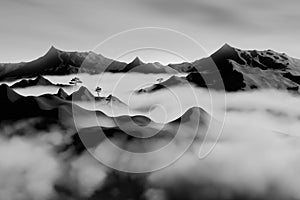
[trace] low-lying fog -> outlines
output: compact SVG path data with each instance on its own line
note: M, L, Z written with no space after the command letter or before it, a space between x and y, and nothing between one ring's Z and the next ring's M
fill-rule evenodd
M84 108L91 110L100 110L111 116L115 116L127 114L133 115L142 114L147 116L158 122L164 122L169 121L178 117L187 109L194 105L198 105L197 101L202 98L202 90L196 88L191 85L187 85L182 88L169 88L158 93L148 94L136 94L135 91L152 85L158 83L157 79L161 78L166 81L171 75L165 74L149 74L131 73L127 74L119 73L114 74L110 73L105 73L101 75L95 75L81 74L75 75L83 82L73 87L62 88L69 94L76 91L82 86L88 88L91 93L97 96L97 94L94 90L98 86L102 88L100 96L105 97L111 94L129 106L120 105L116 104L112 107L103 103L87 102L74 102ZM31 95L36 96L48 93L57 93L59 87L40 86L21 88L14 89L20 94L28 97ZM60 84L68 84L71 79L76 76L72 75L66 76L44 76L53 83ZM16 82L6 83L10 85Z
M204 142L197 140L189 150L174 164L157 172L150 173L146 181L147 189L144 195L148 200L161 199L230 199L237 196L250 198L273 199L300 199L300 132L300 98L285 92L273 90L258 90L247 92L226 93L209 91L188 85L165 89L154 93L137 95L132 92L155 82L157 78L168 78L168 75L105 74L97 84L98 76L80 75L79 77L92 93L96 86L102 87L101 97L112 94L120 99L129 106L130 114L143 113L160 122L169 121L180 116L189 107L197 105L207 111L219 124L223 124L223 129L220 138L215 138L214 127L210 127L213 133L208 135L212 140ZM17 138L8 142L1 139L0 143L5 142L12 159L19 152L11 147L13 146L23 154L24 169L37 168L44 168L42 162L38 163L32 161L34 155L38 160L42 155L44 160L52 165L39 172L29 171L24 179L13 175L8 180L12 182L21 178L25 185L39 182L39 177L50 173L54 175L43 180L43 188L37 184L29 188L25 187L20 191L26 191L31 199L38 199L47 196L52 196L52 188L57 181L56 177L66 171L65 163L60 161L60 157L56 157L49 153L50 144L46 147L32 145L38 141ZM71 181L77 179L83 196L88 196L101 188L109 170L96 162L92 162L84 155L73 159L70 166L74 173L68 176ZM56 93L59 88L41 87L16 90L22 95L34 95L51 92ZM0 175L0 179L4 178L11 165L12 160L3 160L4 156L0 156ZM198 159L200 147L204 148L214 146L210 141L217 142L215 148L202 159ZM98 106L107 113L117 115L126 113L126 107L112 110L108 107ZM62 77L52 76L47 76L48 79L56 83L67 83L73 76ZM7 190L9 184L4 184L0 189L0 194L13 195L18 192L18 188ZM131 158L122 158L122 165L133 165ZM32 148L38 148L38 154L27 156L26 151L31 151ZM80 103L83 107L95 109L94 105L86 103ZM156 161L144 159L150 165ZM89 173L84 169L88 167L94 173ZM113 155L117 158L122 155ZM165 155L160 155L162 160ZM134 163L135 167L140 163ZM66 89L69 93L73 91Z

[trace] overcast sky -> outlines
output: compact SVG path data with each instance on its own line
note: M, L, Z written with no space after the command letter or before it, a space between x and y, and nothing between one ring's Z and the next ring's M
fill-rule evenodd
M244 49L272 49L280 52L284 52L291 56L300 58L300 0L294 0L188 0L50 0L46 1L40 0L0 0L0 62L30 61L43 54L53 45L62 50L70 50L87 51L92 50L102 41L114 34L128 29L153 26L174 29L190 36L203 46L207 52L211 53L226 43ZM196 59L203 56L196 48L189 48L184 51L190 51L191 55L188 59ZM165 36L161 36L157 41L163 41ZM157 62L163 59L158 57ZM174 61L170 56L170 62ZM115 49L119 48L116 43Z

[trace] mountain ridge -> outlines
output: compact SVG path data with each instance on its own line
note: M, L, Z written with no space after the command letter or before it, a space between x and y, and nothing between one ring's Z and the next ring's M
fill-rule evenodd
M160 65L153 63L143 63L138 57L128 64L110 59L93 52L64 52L52 46L45 55L33 61L27 63L11 64L0 64L0 81L5 80L35 76L47 74L52 75L62 75L83 72L93 74L104 72L111 72L115 73L120 72L127 73L131 72L146 73L168 73L172 74L181 73L188 73L187 77L182 81L187 81L200 87L209 88L219 90L225 90L230 92L242 90L247 90L259 88L271 88L282 89L290 91L298 92L300 81L300 60L290 57L285 54L269 50L258 51L256 50L243 50L233 47L228 44L224 44L221 48L208 57L197 60L189 63L187 62L176 64L170 64L166 66Z
M267 88L280 89L295 92L299 92L300 76L300 60L290 57L285 54L276 52L271 50L260 51L254 50L243 50L232 47L226 43L218 50L209 57L203 58L190 63L184 63L173 65L174 68L179 69L183 72L187 72L188 76L181 78L183 80L178 82L178 84L182 84L179 82L187 82L195 85L201 87L219 90L224 90L230 92L255 89L260 88ZM143 89L147 91L153 91L155 85ZM167 85L165 81L157 85ZM158 88L156 83L155 89Z
M11 84L11 88L22 88L36 86L47 86L64 87L71 87L71 85L63 84L55 84L50 81L46 78L40 75L39 75L34 79L22 79L21 81L17 82L12 85Z

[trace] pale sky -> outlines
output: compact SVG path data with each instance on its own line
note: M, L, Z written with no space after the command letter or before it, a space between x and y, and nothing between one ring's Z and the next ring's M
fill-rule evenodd
M46 1L40 0L0 0L0 62L6 62L29 61L42 55L53 45L59 49L73 51L86 51L93 50L98 44L112 35L130 29L144 27L159 27L171 29L181 32L191 37L201 44L209 54L219 48L225 43L243 49L272 49L279 52L284 52L291 56L300 58L300 0L171 0L50 0ZM199 49L182 45L181 50L190 55L188 60L203 58L203 52L199 52ZM176 58L171 56L158 56L156 60L164 62L177 62ZM114 43L108 48L118 51L122 48L126 49L123 43ZM168 41L169 37L165 35L158 38L156 42ZM105 52L97 52L107 56ZM155 57L143 58L151 60ZM134 50L130 55L135 56ZM180 40L176 43L182 44ZM176 41L170 43L175 45Z

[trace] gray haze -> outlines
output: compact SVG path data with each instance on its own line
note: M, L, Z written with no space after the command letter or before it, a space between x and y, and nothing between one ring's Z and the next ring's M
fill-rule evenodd
M178 0L133 0L129 1L121 0L106 1L102 0L88 0L84 1L76 0L53 1L30 0L0 0L0 62L29 61L43 54L52 44L64 50L77 50L84 51L94 49L97 44L113 34L132 28L151 26L169 28L182 32L194 38L205 47L208 53L213 52L226 42L234 46L246 49L266 49L270 48L280 52L284 52L295 57L300 57L299 45L295 45L299 42L300 25L299 27L300 14L299 9L300 1L296 0L281 1L277 0L226 0L222 1L212 0L188 0L184 1ZM194 53L191 59L197 59L196 49L190 48L189 51ZM173 62L172 58L163 61ZM199 57L204 56L200 52ZM163 37L158 39L163 41Z

